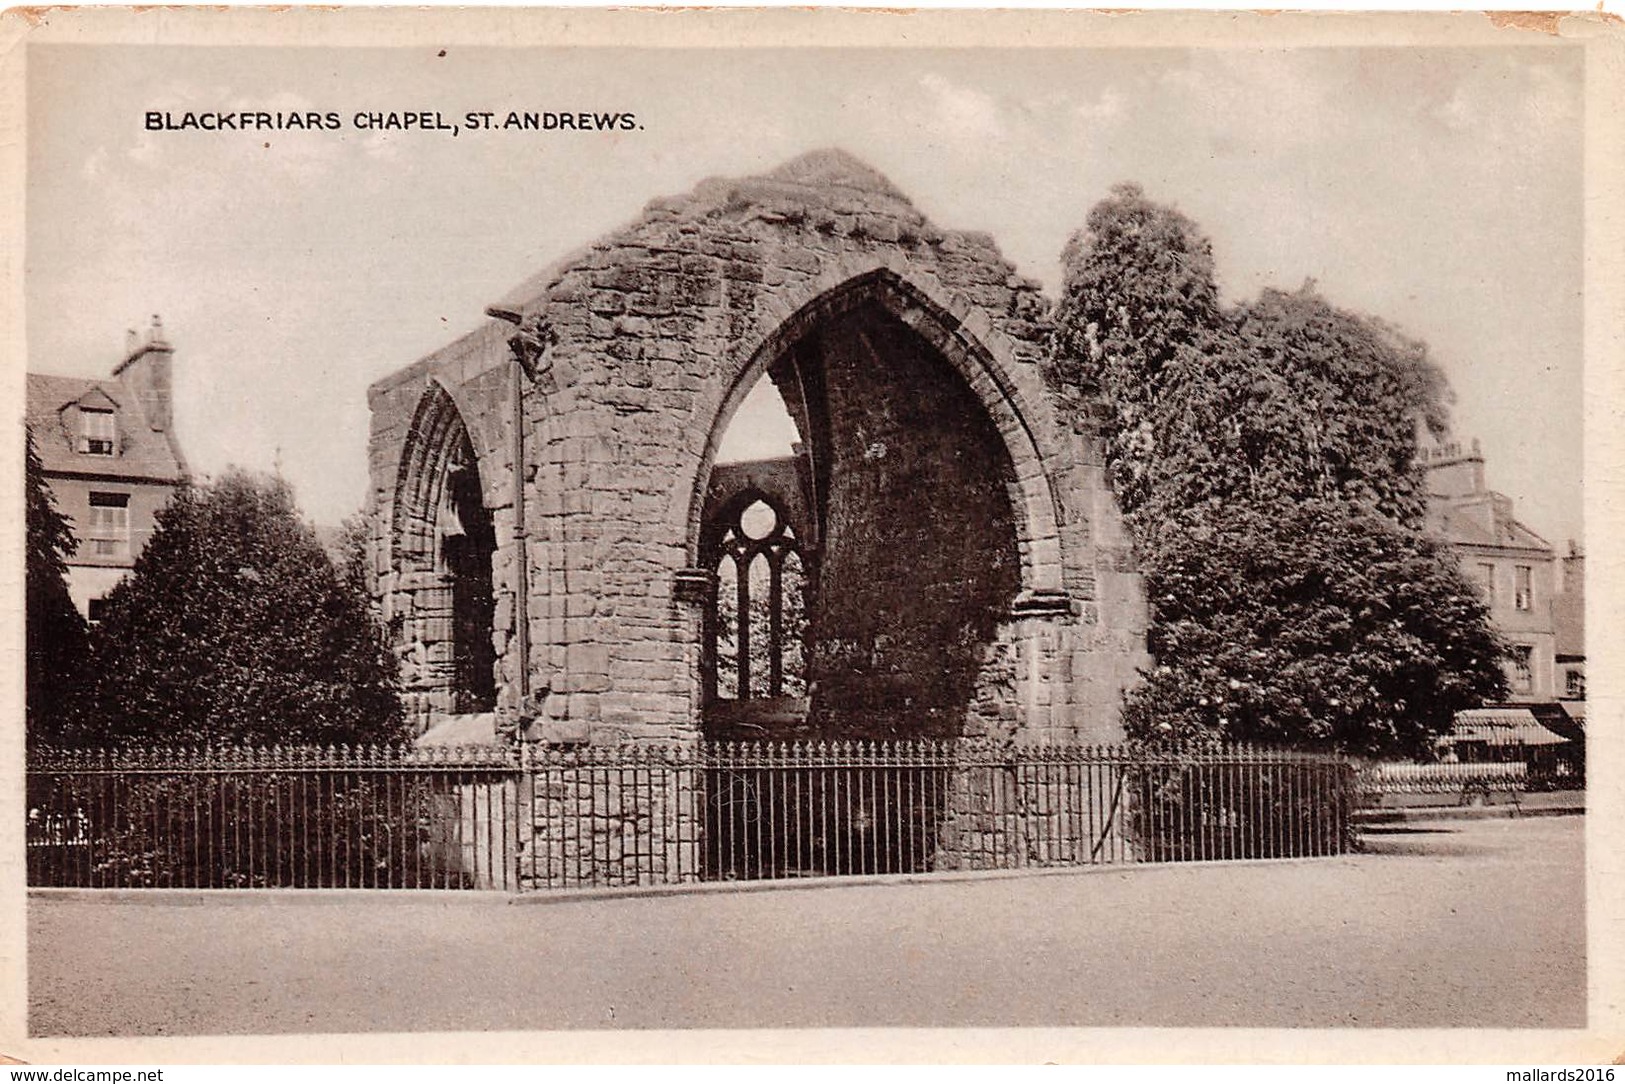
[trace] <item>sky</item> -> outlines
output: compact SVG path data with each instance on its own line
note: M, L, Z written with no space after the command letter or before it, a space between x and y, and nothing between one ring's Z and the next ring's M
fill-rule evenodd
M1382 317L1427 342L1453 388L1455 433L1482 441L1490 486L1515 498L1520 519L1557 546L1581 537L1583 70L1578 46L1537 45L1465 49L727 50L268 48L30 46L25 290L29 371L105 376L122 356L126 331L160 313L175 351L177 433L195 469L207 475L232 464L284 472L311 519L332 524L361 506L366 492L367 385L483 323L485 307L545 265L634 219L648 199L685 192L705 177L758 174L814 147L839 146L872 164L943 228L987 230L1018 269L1057 292L1062 244L1115 182L1131 181L1192 217L1213 241L1222 295L1231 302L1313 278L1333 303ZM613 132L361 132L350 124L355 112L439 110L450 122L468 111L634 111L640 128ZM342 131L148 132L145 113L242 110L338 112ZM769 403L755 415L771 448L785 438Z

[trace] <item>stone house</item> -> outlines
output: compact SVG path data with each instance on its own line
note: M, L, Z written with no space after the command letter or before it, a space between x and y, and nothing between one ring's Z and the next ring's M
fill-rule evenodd
M1423 460L1429 483L1429 519L1436 533L1450 543L1466 575L1479 587L1495 627L1511 645L1515 654L1507 666L1511 700L1520 703L1544 703L1556 700L1559 694L1557 658L1557 613L1565 581L1553 546L1516 518L1511 498L1486 488L1483 455L1476 439L1469 446L1453 440L1423 449Z
M1479 587L1498 631L1511 643L1515 654L1507 672L1513 700L1525 702L1549 701L1555 698L1555 633L1552 606L1558 591L1556 555L1552 545L1516 519L1511 499L1485 487L1483 455L1476 441L1470 446L1451 441L1425 451L1430 493L1430 514L1437 532L1451 544L1469 578Z
M1522 759L1548 779L1583 778L1585 701L1584 592L1584 555L1571 540L1568 555L1560 558L1553 546L1516 519L1511 499L1486 487L1482 452L1476 439L1470 445L1448 441L1423 450L1429 483L1429 519L1436 533L1451 545L1468 577L1479 586L1496 629L1515 651L1507 666L1509 702L1459 712L1447 742L1454 754L1469 759Z
M1121 694L1145 660L1146 603L1088 419L1063 416L1040 368L1050 301L981 234L943 229L926 220L884 177L841 151L820 151L755 178L706 180L688 195L651 201L635 222L543 271L488 308L490 322L370 388L370 541L377 599L398 643L409 709L420 730L445 717L487 712L531 737L558 742L751 737L884 738L984 735L1097 742L1118 738ZM740 403L760 378L773 382L800 434L792 459L717 467L717 446Z
M58 509L70 520L80 548L67 562L69 593L82 615L95 622L102 598L126 575L153 532L157 512L188 477L188 468L175 434L171 395L173 352L157 316L144 334L131 331L125 358L114 368L110 379L90 379L30 373L26 377L27 421Z

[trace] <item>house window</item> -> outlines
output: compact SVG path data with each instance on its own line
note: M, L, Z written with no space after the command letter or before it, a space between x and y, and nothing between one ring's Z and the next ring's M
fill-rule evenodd
M1585 700L1585 674L1583 670L1569 669L1566 673L1566 698Z
M88 619L91 624L97 624L104 618L108 601L104 598L93 598L88 601L87 614Z
M1527 611L1533 609L1532 588L1532 566L1515 565L1515 609L1522 611Z
M79 451L85 454L111 456L115 454L115 420L113 410L81 407L80 411L81 429Z
M1477 575L1484 597L1487 606L1493 609L1495 602L1495 566L1491 563L1478 563L1477 568Z
M130 553L130 531L128 509L129 495L120 493L91 492L89 496L90 511L89 526L86 536L93 556L104 557L127 557Z
M1528 645L1515 645L1513 649L1511 682L1513 693L1528 693L1532 691L1533 685L1532 662L1532 647Z

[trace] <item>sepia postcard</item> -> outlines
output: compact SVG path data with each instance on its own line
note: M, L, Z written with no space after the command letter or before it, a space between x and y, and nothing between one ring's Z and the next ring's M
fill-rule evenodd
M1625 33L1605 13L1309 14L944 10L12 8L0 23L0 278L8 519L0 1055L26 1063L816 1062L1437 1063L1604 1068L1625 1058L1625 726L1617 661L1625 224Z

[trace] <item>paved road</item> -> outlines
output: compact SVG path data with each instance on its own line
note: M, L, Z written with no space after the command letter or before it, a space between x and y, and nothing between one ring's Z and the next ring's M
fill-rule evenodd
M1033 877L544 903L510 903L501 898L259 897L202 903L37 897L30 902L31 1031L36 1035L183 1034L587 1028L978 1026L1580 1027L1585 1024L1582 817L1456 822L1376 838L1368 855L1310 862L1156 867Z

